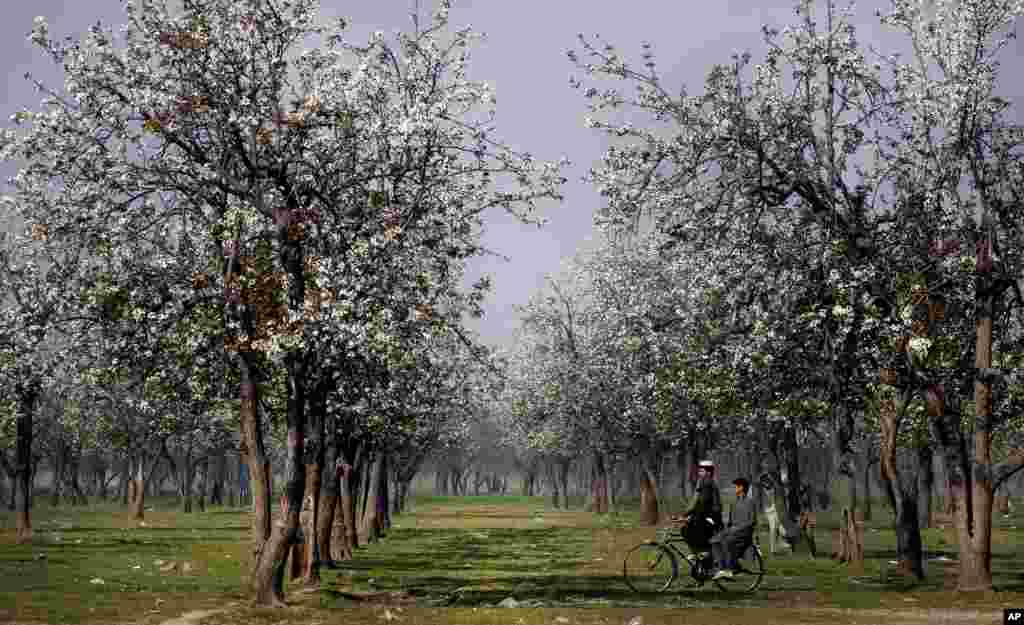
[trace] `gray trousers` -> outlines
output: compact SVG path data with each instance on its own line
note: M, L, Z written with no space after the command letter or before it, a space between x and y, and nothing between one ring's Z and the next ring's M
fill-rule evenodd
M733 561L737 560L752 542L752 531L740 532L736 532L730 529L725 529L711 538L711 546L713 556L717 562Z

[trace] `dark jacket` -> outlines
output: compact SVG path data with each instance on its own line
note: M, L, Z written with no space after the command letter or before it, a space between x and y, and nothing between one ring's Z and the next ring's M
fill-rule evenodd
M748 533L752 535L757 523L756 508L756 502L748 495L736 500L730 511L729 518L729 527L733 533L739 534Z
M722 507L720 493L715 482L711 479L705 479L698 482L697 489L685 514L695 516L699 518L709 517L712 518L716 526L720 527L722 523Z

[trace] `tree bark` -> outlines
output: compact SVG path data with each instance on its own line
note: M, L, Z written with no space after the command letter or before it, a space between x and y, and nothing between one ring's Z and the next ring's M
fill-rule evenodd
M365 490L365 494L360 535L360 539L367 544L377 542L381 534L383 520L380 515L381 504L380 499L382 474L384 467L382 450L377 449L373 454L373 459L367 476L369 481Z
M399 514L406 512L408 490L411 488L411 480L403 480L398 484L397 501L397 511Z
M609 509L608 494L608 473L603 454L599 451L594 451L594 479L592 483L592 509L595 514L607 514Z
M859 509L860 500L858 490L858 477L861 475L867 476L866 471L860 471L860 454L852 454L849 459L849 463L848 467L850 471L848 478L848 487L849 509L854 510Z
M341 518L345 529L343 535L345 547L343 559L351 559L360 543L357 530L356 504L357 494L356 490L360 471L365 472L365 448L361 442L352 452L350 457L351 463L345 465L341 480L341 507L342 513Z
M339 561L351 560L353 556L352 552L348 545L346 518L346 514L340 493L336 500L335 505L334 519L331 531L331 538L330 549L335 566ZM340 478L339 483L345 478Z
M51 506L55 507L59 505L61 500L61 488L63 484L62 477L65 471L66 458L67 454L66 450L67 448L62 439L58 438L56 442L57 449L53 456L53 478L51 492Z
M273 582L276 566L283 555L283 548L276 545L269 549L267 543L271 537L270 501L271 497L271 473L262 436L262 428L257 406L259 400L255 378L255 358L250 354L240 351L238 360L242 381L240 390L241 406L240 412L242 435L242 445L241 454L247 466L254 506L252 533L254 558L250 582L256 605L279 605L284 601L274 593ZM295 510L296 524L299 510ZM278 543L282 542L279 531ZM278 548L282 553L276 555Z
M88 500L79 483L79 476L81 457L81 451L72 447L68 467L68 472L67 476L74 504L77 505L88 505Z
M15 479L17 495L16 524L16 539L19 544L31 543L32 538L32 527L30 515L33 492L32 452L33 438L32 426L36 402L39 393L37 385L29 385L16 390L21 409L16 419L16 452Z
M322 514L320 506L320 499L322 484L322 475L324 464L323 433L323 414L314 414L312 427L313 439L307 454L307 459L313 461L306 464L306 491L307 497L312 498L311 515L311 528L319 528L318 515ZM306 566L303 572L303 584L314 587L320 583L321 549L317 531L311 531L306 533L305 560Z
M961 565L957 588L962 591L993 591L991 563L991 542L993 491L991 447L992 429L992 384L977 377L974 386L975 413L974 462L971 473L972 491L972 501L966 502L972 505L962 537L966 539L961 548ZM977 370L987 370L992 368L994 297L990 295L982 298L977 309L975 364ZM976 287L982 287L980 275Z
M121 472L119 475L119 484L120 496L122 501L122 505L127 508L129 504L130 491L132 482L131 477L131 465L130 456L126 456Z
M547 475L547 482L551 485L552 493L552 502L555 509L559 508L560 501L559 484L556 474L555 464L554 460L547 460L545 471Z
M210 472L211 461L209 456L206 456L203 461L202 478L200 483L197 501L199 510L201 513L206 511L207 498L209 493L210 481Z
M881 447L879 456L880 476L889 501L896 514L895 527L897 542L897 550L898 570L903 573L911 573L919 579L924 579L922 544L920 533L918 511L918 476L903 477L898 469L896 459L896 438L899 430L902 409L909 399L908 392L904 390L897 407L897 402L890 398L882 400L880 408Z
M853 448L854 422L853 415L847 406L840 404L834 407L836 423L834 430L833 446L834 456L834 464L839 475L843 476L847 481L847 488L849 496L849 511L852 515L858 508L857 488L856 484L858 476L856 461L857 455ZM830 480L826 480L825 484L830 484Z
M934 453L932 448L928 443L918 447L918 461L920 481L918 487L919 498L918 507L919 528L930 528L931 511L933 506L932 497L934 483L933 460Z
M615 513L619 494L620 477L619 475L620 471L614 454L609 454L607 461L607 468L609 488L608 489L608 502L609 512Z
M389 468L389 454L382 452L381 457L382 467L380 471L378 501L377 499L378 514L381 520L381 535L386 535L387 531L391 529L391 520L389 502L389 477L390 473Z
M145 484L143 469L143 457L140 451L135 470L135 476L132 486L130 486L129 509L131 517L135 520L144 520Z
M654 475L646 458L641 461L640 470L640 489L641 501L640 505L641 523L650 526L657 525L660 517L657 492L657 488Z
M304 460L305 405L305 376L299 355L290 352L284 359L288 378L287 425L287 450L286 454L284 496L287 508L277 523L265 547L266 551L260 566L266 566L266 573L273 573L273 595L275 604L285 605L283 582L287 553L302 542L300 529L305 490L306 466Z
M781 479L783 494L785 519L783 523L787 533L787 538L794 550L800 544L802 537L799 530L801 514L803 510L803 501L801 495L801 475L799 459L799 451L795 427L784 427L781 438L780 455L785 472L785 477Z
M189 447L182 456L182 461L180 466L179 489L181 500L182 511L190 514L193 510L193 484L195 476L195 471L194 462L192 456L192 451Z
M872 509L873 499L871 486L872 480L872 475L871 470L873 463L869 454L866 454L864 460L864 520L868 521L872 520Z
M569 474L571 466L571 460L567 458L559 458L557 465L557 473L556 478L560 482L562 494L562 509L569 510Z
M337 568L334 555L341 553L333 547L332 537L339 500L342 465L339 461L338 442L335 436L331 436L331 442L326 447L324 457L324 468L320 495L318 503L319 512L317 518L317 543L320 547L320 555L324 566L330 569Z

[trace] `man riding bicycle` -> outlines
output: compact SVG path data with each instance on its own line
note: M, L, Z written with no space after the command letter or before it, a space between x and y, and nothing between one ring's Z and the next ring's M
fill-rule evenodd
M698 480L695 493L682 517L672 517L672 521L683 522L683 538L694 552L709 552L711 545L710 540L722 527L722 511L721 496L714 478L715 465L709 460L703 460L698 463Z

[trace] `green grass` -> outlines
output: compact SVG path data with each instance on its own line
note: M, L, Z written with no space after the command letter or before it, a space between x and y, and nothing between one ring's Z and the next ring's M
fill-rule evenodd
M600 608L587 618L639 610L753 608L798 623L785 610L798 608L830 609L927 606L944 607L1024 605L1024 572L1016 563L1024 560L1024 522L1024 515L997 521L992 567L999 594L988 597L962 597L950 592L940 565L932 565L924 582L893 578L881 581L881 563L895 558L895 540L889 516L880 508L866 530L866 571L852 580L846 567L828 559L835 515L819 515L817 538L820 558L811 561L805 553L767 556L768 573L760 590L752 595L730 596L710 585L698 590L652 595L631 594L621 580L621 558L631 545L654 536L654 529L640 526L636 501L624 501L618 514L597 516L580 510L552 510L549 498L503 497L416 497L408 513L397 517L384 540L358 549L355 559L324 573L320 591L290 598L317 615L343 614L329 610L361 606L369 622L380 622L380 605L372 608L345 595L373 590L405 593L405 610L421 610L412 622L475 622L509 596L550 622L558 613L543 610L570 610L578 623L579 608ZM0 521L0 621L37 621L71 623L160 622L187 610L231 606L242 622L281 622L280 611L248 609L242 581L249 544L249 509L208 508L204 513L182 514L172 500L156 499L142 527L117 504L51 508L40 499L33 511L34 543L20 546L13 543L14 514L4 510ZM956 559L956 546L947 545L942 530L925 530L924 537L928 558L942 554ZM192 563L192 572L161 572L159 562ZM436 620L441 607L455 621ZM669 502L667 509L678 510L678 502ZM346 609L346 623L356 613Z

